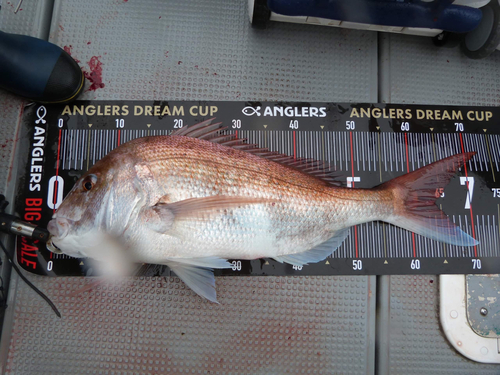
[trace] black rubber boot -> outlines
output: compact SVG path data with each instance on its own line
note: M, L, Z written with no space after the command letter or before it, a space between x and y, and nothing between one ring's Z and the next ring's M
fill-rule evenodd
M4 33L0 31L0 87L21 96L34 101L45 103L62 103L72 101L82 92L84 85L84 76L82 70L69 54L59 47L43 40L27 36Z

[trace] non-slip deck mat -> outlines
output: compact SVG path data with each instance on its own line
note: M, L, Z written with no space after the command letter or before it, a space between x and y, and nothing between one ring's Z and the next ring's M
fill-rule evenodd
M14 276L11 291L14 316L6 374L54 373L71 374L165 373L169 368L174 373L251 373L272 374L295 373L340 373L365 374L374 372L375 277L357 277L264 277L220 278L216 280L220 305L214 305L201 300L176 279L135 279L130 287L96 287L84 292L78 290L93 281L79 278L29 278L53 299L63 315L61 320L25 285ZM88 79L84 99L233 100L347 101L368 102L376 100L377 35L373 33L298 25L272 24L268 31L254 30L249 26L246 1L177 1L173 2L105 1L56 1L50 36L50 40L65 48L82 66Z

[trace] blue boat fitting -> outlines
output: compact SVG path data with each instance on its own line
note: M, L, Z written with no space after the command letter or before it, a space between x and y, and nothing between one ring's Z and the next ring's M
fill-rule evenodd
M452 0L423 1L419 0L297 0L268 0L267 4L270 10L275 13L288 16L306 16L361 23L389 26L438 29L456 33L466 33L476 28L481 21L482 13L480 9L452 4Z

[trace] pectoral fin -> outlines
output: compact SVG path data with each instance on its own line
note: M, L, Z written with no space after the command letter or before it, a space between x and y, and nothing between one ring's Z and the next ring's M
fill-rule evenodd
M193 198L171 203L158 203L154 206L147 209L143 212L144 222L152 229L161 233L166 233L171 229L175 222L186 220L208 220L216 214L221 214L225 210L234 209L251 204L260 204L272 202L272 200L261 198L256 198L236 196L226 196L218 195L209 197L197 198Z
M273 258L277 261L281 263L285 262L297 266L302 266L311 263L315 263L325 259L337 249L344 241L350 233L350 227L336 232L333 237L311 249L301 253L291 254L275 257Z

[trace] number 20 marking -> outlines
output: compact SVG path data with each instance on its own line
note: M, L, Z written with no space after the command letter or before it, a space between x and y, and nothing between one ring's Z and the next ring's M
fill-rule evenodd
M174 119L174 129L181 129L183 126L183 119Z

